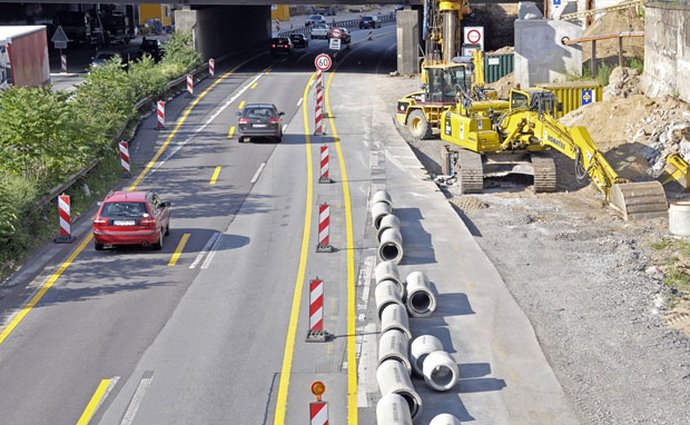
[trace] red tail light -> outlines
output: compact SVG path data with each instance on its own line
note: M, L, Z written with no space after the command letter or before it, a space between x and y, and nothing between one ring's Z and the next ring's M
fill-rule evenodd
M106 218L99 217L95 217L93 221L93 224L98 226L99 225L107 225L108 223L108 219Z
M285 45L282 47L287 48L288 48L288 45Z
M239 120L239 124L249 124L249 120L246 118L240 118Z
M274 44L273 43L272 48L276 48L276 45Z
M156 226L156 222L155 218L149 217L145 217L140 220L140 225L150 228L155 228Z
M269 122L272 124L278 124L280 121L280 119L278 118L271 118Z

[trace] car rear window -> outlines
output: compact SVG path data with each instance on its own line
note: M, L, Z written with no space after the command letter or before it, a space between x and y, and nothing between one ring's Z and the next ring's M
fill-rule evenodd
M370 16L364 16L363 18L362 16L362 21L370 21L374 19Z
M245 117L255 119L262 119L275 118L276 115L274 110L270 108L254 107L256 108L249 108L245 109Z
M104 204L100 216L110 218L129 217L141 217L148 216L145 202L108 202Z

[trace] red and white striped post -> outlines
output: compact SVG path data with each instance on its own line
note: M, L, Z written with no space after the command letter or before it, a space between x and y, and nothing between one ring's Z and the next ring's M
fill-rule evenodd
M327 338L328 334L324 329L323 321L324 317L324 281L317 277L309 282L309 330L306 338L306 342L325 342Z
M128 146L128 141L119 141L119 153L121 165L123 173L123 176L128 177L130 176L131 169L130 164L130 160Z
M370 29L368 33L368 35L367 40L372 41L373 39L373 30Z
M323 72L320 70L316 70L316 91L315 114L315 135L324 135L323 128Z
M208 72L210 77L213 78L215 75L215 62L214 58L210 58L208 62Z
M193 76L191 73L187 75L186 82L187 92L190 97L193 96L194 86Z
M310 420L310 425L329 425L328 414L328 403L325 401L319 401L315 402L309 402Z
M329 150L327 145L322 145L320 149L320 174L319 183L333 183L329 176Z
M71 224L70 201L69 195L61 194L63 195L58 196L58 208L59 230L59 236L53 240L57 243L71 243L74 239L71 234Z
M329 238L330 230L330 208L328 204L324 203L319 205L318 235L318 239L317 252L332 252L333 248L330 244Z
M163 101L158 101L157 104L157 128L160 129L164 128L165 124L165 102Z
M64 53L60 55L61 59L61 69L62 73L67 73L67 57Z

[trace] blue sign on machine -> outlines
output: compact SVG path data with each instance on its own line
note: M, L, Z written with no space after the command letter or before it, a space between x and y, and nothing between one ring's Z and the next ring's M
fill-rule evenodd
M594 96L594 90L592 89L583 89L581 92L581 105L586 105L591 103L595 101Z
M553 0L553 6L556 7L560 6L561 4L561 0Z

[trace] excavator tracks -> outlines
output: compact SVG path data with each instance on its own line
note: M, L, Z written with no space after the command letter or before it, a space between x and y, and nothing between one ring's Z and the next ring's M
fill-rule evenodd
M557 175L555 161L549 153L543 152L531 154L531 161L533 169L534 187L533 185L535 193L548 192L557 192Z
M459 167L460 168L458 173L460 190L461 194L472 193L483 193L483 171L482 158L480 154L463 149L460 149L458 153Z

